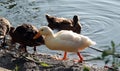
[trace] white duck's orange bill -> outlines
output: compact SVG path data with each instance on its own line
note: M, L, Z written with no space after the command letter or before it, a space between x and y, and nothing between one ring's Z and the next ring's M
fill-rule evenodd
M32 38L35 39L36 39L40 37L41 35L42 34L38 33Z

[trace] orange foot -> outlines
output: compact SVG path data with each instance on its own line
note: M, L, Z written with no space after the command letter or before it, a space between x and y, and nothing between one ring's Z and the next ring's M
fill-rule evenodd
M63 58L53 57L57 60L68 60L67 56L67 52L64 52L64 57Z
M57 58L57 60L68 60L68 58Z
M73 60L74 62L83 63L83 60Z
M76 62L82 63L83 62L83 58L81 54L78 52L77 53L78 57L79 55L80 60L73 60Z
M68 58L63 58L65 57L61 58L56 56L53 56L54 59L59 60L68 60Z

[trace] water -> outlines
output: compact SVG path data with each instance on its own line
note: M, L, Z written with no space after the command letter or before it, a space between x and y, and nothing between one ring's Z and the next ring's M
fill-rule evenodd
M45 14L47 14L47 13L54 16L61 17L69 18L73 18L74 15L78 15L80 17L80 21L82 25L82 32L81 34L85 35L96 41L97 45L93 47L98 48L102 50L107 48L103 48L102 46L110 45L111 40L112 40L117 44L119 44L120 42L120 37L119 39L120 33L119 29L120 27L120 1L118 0L0 0L0 15L10 20L13 26L17 26L23 23L27 22L32 24L39 28L40 26L47 25L47 22L45 18ZM48 49L44 46L38 46L38 48L37 48L39 52L53 54L53 55L57 53L63 53L60 51L53 51ZM92 56L90 57L95 57L100 56L100 53L89 48L84 50L85 54L90 54ZM70 58L77 58L75 54L74 53L69 55ZM118 50L120 50L119 48L115 48ZM7 3L8 1L12 1L8 3ZM84 58L87 59L87 57ZM31 51L29 48L28 49ZM84 53L82 53L83 54L84 56ZM101 64L103 63L98 63Z

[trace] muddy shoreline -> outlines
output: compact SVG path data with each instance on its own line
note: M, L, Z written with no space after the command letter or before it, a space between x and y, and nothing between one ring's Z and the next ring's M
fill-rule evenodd
M38 54L34 55L30 54L25 55L27 54L19 54L19 55L13 52L4 50L1 50L0 53L0 67L5 69L9 69L7 70L3 70L6 71L10 71L8 70L13 71L84 71L85 69L89 69L91 71L106 71L108 70L100 67L92 66L88 66L87 64L83 63L76 63L71 60L62 61L54 59L51 55Z

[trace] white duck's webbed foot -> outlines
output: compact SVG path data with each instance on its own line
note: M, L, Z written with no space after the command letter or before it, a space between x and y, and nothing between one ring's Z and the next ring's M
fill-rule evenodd
M74 62L82 63L83 61L83 57L82 56L78 51L77 54L79 56L80 60L74 60Z
M56 57L58 56L52 57L55 58L57 60L68 60L67 56L67 52L64 52L64 54L63 58Z

